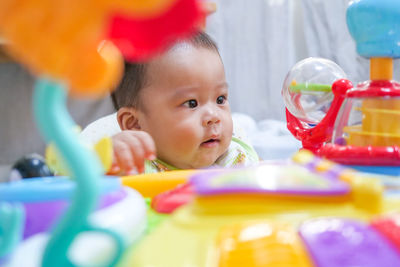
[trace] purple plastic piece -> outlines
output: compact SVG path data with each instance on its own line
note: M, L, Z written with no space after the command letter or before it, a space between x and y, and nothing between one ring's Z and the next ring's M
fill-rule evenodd
M3 266L6 262L7 264L8 258L8 256L3 256L5 257L0 258L0 266Z
M347 169L338 164L334 164L329 170L319 173L324 175L324 177L331 179L339 179L339 176ZM316 157L314 157L312 161L305 164L303 166L308 169L312 172L316 172L317 166L322 163L323 159Z
M58 201L35 202L23 203L25 210L25 228L23 236L23 240L37 233L48 231L54 223L64 212L69 204L69 200L56 200ZM113 191L105 194L101 196L98 209L101 209L110 206L126 197L126 193L121 187L119 190Z
M367 267L400 266L400 256L388 241L386 241L378 232L364 224L353 220L337 219L334 218L330 219L318 219L309 221L302 224L299 230L300 235L304 241L317 267L353 267L358 266Z
M348 184L338 179L332 179L331 174L326 176L322 174L316 174L299 165L290 164L288 165L272 165L263 169L262 165L256 168L254 167L246 169L224 170L218 170L198 173L193 175L191 179L195 192L200 195L228 194L229 193L258 193L272 195L276 194L279 195L285 194L290 195L313 196L327 196L344 195L349 193L350 189ZM293 168L292 172L284 172L289 168ZM302 174L296 173L296 171L303 172Z

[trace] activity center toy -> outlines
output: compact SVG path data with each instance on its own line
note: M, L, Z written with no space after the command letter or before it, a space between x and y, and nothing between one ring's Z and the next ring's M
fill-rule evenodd
M179 208L164 212L173 212L162 223L133 248L129 248L120 266L383 266L394 266L399 263L400 253L397 241L398 214L381 215L399 210L398 180L392 180L385 185L380 179L342 167L332 162L318 158L305 150L295 155L292 162L279 162L263 164L259 166L236 170L217 170L197 173L192 176L189 184L165 194L166 198L156 200L155 207L167 207L160 202L165 201L171 204L173 199L191 198Z
M399 107L400 84L392 79L393 67L393 59L400 57L400 49L399 42L400 38L399 23L397 18L400 13L400 3L396 1L385 0L381 1L364 0L362 1L351 1L347 10L347 23L349 31L356 43L358 54L370 59L370 80L359 83L355 88L350 81L346 80L344 72L334 63L327 60L311 58L300 62L293 67L286 77L282 91L287 109L287 127L297 139L301 140L304 148L312 150L318 155L363 171L387 174L396 176L400 174L400 136L399 119L400 111Z
M46 163L44 158L37 154L31 154L23 157L18 160L13 164L9 177L10 181L16 180L39 177L53 176L53 172L50 169Z
M34 97L34 112L40 131L50 145L49 159L68 176L35 178L0 184L0 265L16 267L91 266L179 267L290 266L400 266L400 181L394 177L360 172L319 157L305 150L299 152L289 161L269 162L246 168L229 169L189 170L121 177L103 177L111 160L105 157L99 159L94 152L78 141L76 127L64 105L67 93L73 97L100 97L117 84L122 70L123 57L129 60L144 60L159 52L174 39L186 37L205 17L203 2L194 0L102 1L87 0L65 1L0 0L0 32L9 42L8 53L38 76ZM398 85L388 77L390 60L385 57L397 57L398 34L394 18L400 13L400 4L387 0L358 0L350 3L348 13L350 31L361 33L356 38L362 46L360 54L377 59L371 59L371 80L353 89L350 81L342 80L344 73L335 63L324 60L302 62L288 74L284 89L288 102L288 127L303 140L303 145L317 154L326 156L329 146L340 151L344 146L347 154L360 151L362 160L364 148L371 152L371 160L365 164L397 162L390 150L397 151L394 134L391 139L377 138L369 133L386 133L394 130L387 123L380 125L377 121L395 114ZM105 139L93 150L102 155L109 155L110 140ZM352 112L361 115L358 123ZM384 20L372 20L367 16L375 16ZM150 210L145 198L152 203ZM337 155L333 160L341 162ZM336 128L332 125L337 117Z

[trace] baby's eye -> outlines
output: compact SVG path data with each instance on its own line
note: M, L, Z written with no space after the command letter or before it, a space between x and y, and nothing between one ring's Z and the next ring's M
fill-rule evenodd
M224 104L225 103L227 98L225 97L227 96L219 96L216 101L217 104Z
M198 106L198 104L196 100L193 99L191 100L186 101L183 105L187 106L189 108L194 108Z

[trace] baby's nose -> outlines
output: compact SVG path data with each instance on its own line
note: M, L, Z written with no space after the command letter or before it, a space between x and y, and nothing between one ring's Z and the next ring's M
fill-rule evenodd
M202 123L204 127L209 126L213 124L219 123L220 121L219 113L215 108L211 107L210 107L206 109L203 119L203 123Z

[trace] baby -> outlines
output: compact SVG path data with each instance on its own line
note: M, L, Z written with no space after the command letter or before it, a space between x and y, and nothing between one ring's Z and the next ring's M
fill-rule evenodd
M180 40L166 52L144 64L126 64L125 75L120 85L112 95L114 105L118 111L117 117L121 132L112 137L113 142L115 159L111 173L124 173L129 174L157 172L168 170L205 168L211 166L228 167L238 165L244 165L258 162L258 156L252 147L236 137L232 137L233 133L233 126L228 99L228 85L226 81L224 67L216 45L206 33L200 32L186 40Z

